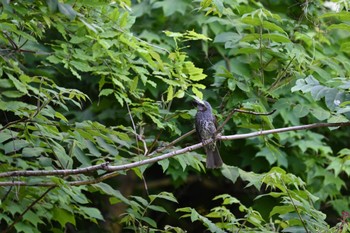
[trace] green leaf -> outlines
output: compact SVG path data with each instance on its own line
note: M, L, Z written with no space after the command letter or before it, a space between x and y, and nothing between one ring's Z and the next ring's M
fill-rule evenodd
M14 225L14 226L16 230L16 232L20 232L31 233L37 233L35 232L34 232L33 227L31 225L27 224L24 222L19 222Z
M149 205L148 208L149 209L159 212L165 213L169 213L161 206Z
M157 226L157 225L156 221L148 217L141 217L140 219L145 222L147 223L152 227L156 228Z
M50 12L53 13L57 11L58 7L58 0L46 0L46 2L48 6Z
M125 203L128 204L131 202L121 194L119 190L116 190L112 188L109 184L103 183L96 183L98 184L94 184L91 186L101 191L103 193L112 196Z
M192 91L195 95L196 96L200 99L203 99L203 93L200 91L194 86L192 87Z
M38 147L30 148L27 147L23 149L22 153L23 157L36 157L40 156L43 152L45 152L46 149Z
M86 62L75 60L71 61L70 60L70 65L74 66L77 70L84 72L88 72L92 70L92 67Z
M60 208L53 208L52 214L53 212L53 218L54 220L59 222L61 226L62 227L64 228L65 227L67 223L71 223L74 227L76 224L75 218L74 214L64 209Z
M56 155L59 162L58 165L63 168L72 168L73 164L73 161L71 157L66 153L65 148L61 145L54 141L51 142L53 143L52 147L54 151L55 155Z
M25 140L17 139L15 139L5 144L4 147L5 154L14 153L18 152L19 151L23 148L28 146L29 144L29 142Z
M239 41L242 37L242 36L236 33L232 32L225 32L221 33L217 35L216 36L214 40L214 43L225 43L229 41L233 42L231 43L239 42Z
M322 121L328 119L331 115L332 114L328 111L327 111L320 107L315 107L310 109L311 114L319 120Z
M58 9L60 12L61 13L69 18L70 20L74 20L77 15L77 13L72 7L70 4L66 4L64 3L58 2Z
M234 184L239 176L239 170L238 168L233 166L229 166L225 165L221 170L221 172L227 179L231 180L232 184L233 182Z
M291 206L275 206L272 210L269 215L271 217L276 214L282 215L293 212L295 211L295 207Z
M7 74L9 78L13 83L16 88L17 88L17 90L25 94L28 94L28 92L27 88L25 84L21 82L16 78L12 75L11 74Z
M185 38L187 38L189 40L201 40L206 41L211 40L210 38L202 34L198 33L193 30L189 31L186 31Z
M350 19L350 12L344 11L340 11L342 12L334 12L326 13L318 17L322 18L335 17L336 17L340 19L345 21L349 21Z
M279 156L274 151L269 149L270 148L264 147L263 149L259 151L256 155L258 157L263 157L268 161L270 165L274 164L277 160L277 156Z
M295 38L295 40L300 40L304 42L308 47L312 46L312 45L314 42L313 38L312 38L306 34L301 33L299 32L295 32L294 36Z
M163 191L163 192L160 193L155 195L149 195L149 197L152 202L157 198L163 199L173 202L178 203L174 195L173 194L173 193Z
M24 220L29 222L36 227L38 227L39 222L40 224L44 224L44 222L39 218L38 214L34 213L34 212L30 210L26 212L23 216L23 218Z
M297 104L293 109L293 113L294 113L296 117L301 118L309 114L310 110L309 107L305 106L305 104Z
M260 26L262 23L260 19L256 17L244 17L241 19L241 23L242 21L243 23L255 26Z
M160 166L161 165L163 172L165 172L169 167L170 162L169 159L163 159L165 160L161 160L157 162Z
M110 154L114 156L119 154L119 152L117 148L113 145L108 143L101 137L96 137L96 141L100 147Z
M286 33L282 28L275 24L267 21L263 21L262 27L265 29L271 30L273 31L277 31L285 34Z
M260 35L256 33L251 33L253 34L248 34L244 36L241 40L241 42L251 42L259 39L260 37Z
M101 220L104 221L104 219L101 213L97 208L89 207L80 206L80 208L79 209L90 218L93 219Z
M350 49L350 42L345 42L341 43L341 46L340 51L345 52L349 54L350 52L349 53Z
M251 172L247 172L240 169L239 168L239 173L242 180L249 182L247 186L248 187L252 186L253 185L256 189L260 190L262 183L262 179L264 175L260 174L258 174Z
M341 23L339 24L333 24L331 25L326 29L330 30L337 29L341 30L350 31L350 26L349 24Z
M1 94L7 97L12 98L18 98L23 96L27 93L25 93L18 91L3 91Z
M18 133L16 132L11 131L7 129L3 130L2 130L0 134L0 143L3 143L8 140L12 138L17 136Z
M162 7L164 14L167 17L172 15L176 12L178 12L184 15L188 4L186 1L182 0L172 1L174 0L164 0L162 1L158 1L154 3L154 7L157 8Z
M142 204L143 208L144 207L148 206L149 202L145 199L139 196L132 196L132 198L136 200L141 204Z
M92 166L90 165L92 165L90 160L88 156L79 148L76 146L74 146L72 152L73 150L73 154L78 161L80 162L82 167Z
M173 86L169 86L167 92L167 102L171 101L173 99L174 95L174 93Z
M113 89L103 89L99 94L99 96L107 96L115 92L114 91Z
M275 42L284 43L289 43L291 42L289 38L284 35L278 34L274 34L270 33L272 34L263 34L262 37L263 39L267 39L271 40Z

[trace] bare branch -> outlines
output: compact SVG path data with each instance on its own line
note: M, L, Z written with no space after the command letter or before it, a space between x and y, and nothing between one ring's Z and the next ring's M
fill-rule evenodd
M13 177L44 176L57 176L61 175L63 176L81 174L87 173L99 170L104 170L110 172L95 179L82 181L67 182L68 184L76 186L97 183L112 177L118 175L118 171L131 169L132 168L154 163L158 161L198 149L211 142L214 139L209 139L209 140L199 143L177 150L158 156L130 163L129 164L117 165L112 166L107 163L100 164L78 169L70 169L47 171L48 170L26 171L13 171L0 173L0 178L9 177ZM291 131L304 130L322 127L335 127L350 126L350 122L342 122L340 123L318 123L306 125L295 126L275 129L267 130L263 130L251 133L221 136L217 136L216 140L234 140L254 137L271 134L286 132ZM8 181L4 182L0 182L0 186L24 186L28 185L37 186L57 186L57 184L51 183L43 183L31 184L21 181Z
M56 176L59 175L68 176L66 175L82 174L91 172L99 170L106 170L107 165L108 167L108 161L104 163L87 167L83 168L73 169L53 170L38 170L18 171L12 171L0 173L0 178L7 177L32 176L47 176L52 175Z
M264 135L286 132L290 131L294 131L310 129L324 127L335 127L350 126L350 122L342 122L338 123L317 123L305 125L296 126L280 128L276 129L266 130L259 131L245 134L238 134L234 135L222 136L217 137L217 139L222 140L234 140L248 138Z
M157 149L148 155L148 156L152 156L157 153L159 153L163 151L172 146L183 139L191 135L195 132L195 129L192 130L182 135L176 139L165 146Z

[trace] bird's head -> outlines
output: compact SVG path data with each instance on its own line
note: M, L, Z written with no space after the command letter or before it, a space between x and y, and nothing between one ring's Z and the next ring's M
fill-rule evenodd
M201 100L197 99L194 99L193 102L194 106L196 106L198 110L199 111L204 112L208 110L211 111L211 107L209 103L206 101Z

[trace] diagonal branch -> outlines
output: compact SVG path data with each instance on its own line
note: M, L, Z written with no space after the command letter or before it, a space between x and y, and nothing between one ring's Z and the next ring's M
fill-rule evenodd
M54 170L50 171L46 170L44 171L40 170L32 171L13 171L0 173L0 178L9 177L13 177L46 176L63 176L81 174L93 172L99 170L110 172L100 177L93 180L83 181L74 181L67 184L74 185L81 185L97 183L114 176L118 174L117 171L127 170L144 165L151 164L171 157L189 152L198 149L211 142L214 139L209 139L209 140L199 143L177 150L158 156L122 165L109 165L109 163L105 163L77 169L72 169ZM324 127L335 127L350 126L350 122L343 122L339 123L315 123L313 124L296 126L280 128L276 129L264 130L243 134L230 135L224 136L217 136L216 140L234 140L254 137L271 134L310 129ZM30 185L39 186L52 186L57 185L52 183L45 183L31 184L21 181L6 181L4 182L0 182L0 186Z
M5 233L9 232L13 229L14 225L18 223L29 210L42 199L53 189L56 188L53 186L49 188L40 196L33 202L18 216L16 218L12 224L5 230L1 233Z

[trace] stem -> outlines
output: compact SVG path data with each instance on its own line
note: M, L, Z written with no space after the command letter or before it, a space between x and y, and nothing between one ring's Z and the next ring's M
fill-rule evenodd
M112 166L106 163L95 165L83 168L73 169L51 170L28 170L30 171L23 170L4 172L0 173L0 178L9 177L15 177L46 176L50 176L54 175L58 176L62 175L63 176L81 174L83 174L99 170L109 171L113 173L108 173L103 176L92 181L91 180L85 181L75 181L67 184L76 185L83 185L93 183L97 183L103 180L118 174L112 172L122 171L148 164L154 163L161 160L167 159L171 157L192 151L202 147L215 140L234 140L254 137L271 134L293 131L303 130L324 127L335 127L350 126L350 122L342 122L340 123L316 123L307 125L303 125L267 130L263 130L245 134L240 134L223 136L219 135L216 139L210 139L203 142L199 143L158 156L126 164ZM16 182L6 181L4 182L0 182L0 186L52 186L56 184L44 183L30 184L20 181ZM107 178L103 177L107 175Z
M7 229L2 232L5 233L10 232L10 231L14 226L15 224L19 222L28 211L37 203L47 194L53 189L56 187L51 187L49 188L39 197L26 208L14 221Z

